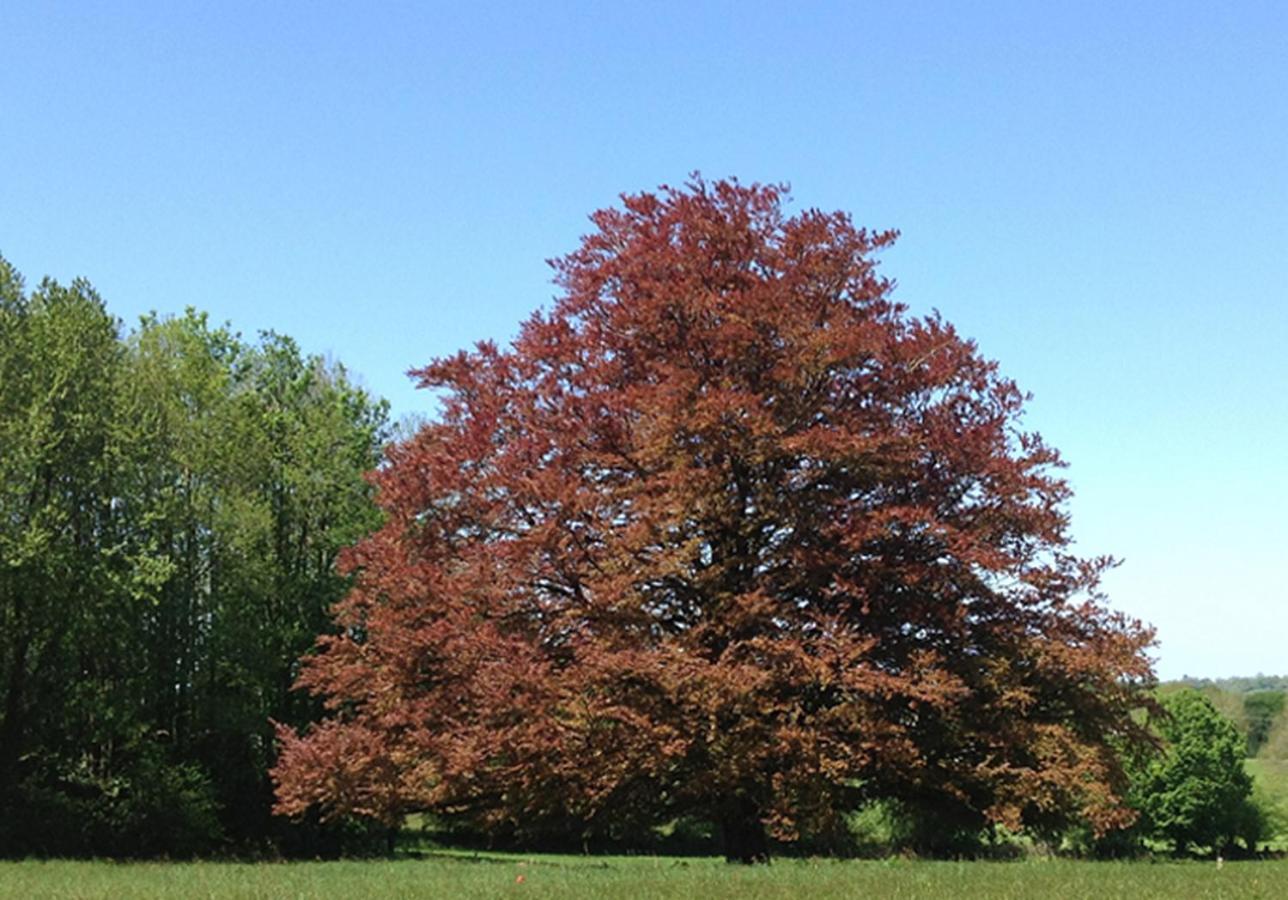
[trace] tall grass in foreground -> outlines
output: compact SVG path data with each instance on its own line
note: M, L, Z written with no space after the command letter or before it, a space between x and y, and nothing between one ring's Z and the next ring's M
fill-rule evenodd
M438 857L422 860L268 864L194 863L24 862L0 863L0 896L8 898L363 898L438 897L460 900L475 898L665 898L711 900L718 898L870 897L889 898L1096 898L1281 898L1288 895L1288 862L1210 863L1101 863L1062 861L1030 861L1021 863L783 860L766 867L737 867L710 858L512 856L491 854L485 857Z

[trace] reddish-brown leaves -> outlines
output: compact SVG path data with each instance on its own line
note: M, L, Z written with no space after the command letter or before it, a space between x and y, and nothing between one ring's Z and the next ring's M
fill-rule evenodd
M685 188L632 196L592 217L596 230L553 268L564 294L550 314L533 316L509 351L487 344L416 371L422 385L445 391L441 418L392 450L376 478L389 524L345 557L358 585L336 611L341 631L307 661L301 684L327 698L334 718L303 737L283 732L278 809L392 817L409 808L432 808L512 831L574 822L586 829L695 811L716 818L749 808L782 838L824 826L858 796L891 794L966 810L1015 827L1081 816L1101 828L1121 823L1119 766L1106 741L1141 739L1129 716L1138 685L1149 681L1148 630L1085 599L1106 564L1069 555L1058 454L1018 428L1022 394L940 318L912 319L890 296L873 258L895 235L857 230L844 214L782 215L782 188L696 181Z

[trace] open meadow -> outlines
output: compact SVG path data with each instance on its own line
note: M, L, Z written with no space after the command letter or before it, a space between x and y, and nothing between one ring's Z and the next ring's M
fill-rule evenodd
M361 897L532 898L786 898L790 897L997 898L1280 898L1288 894L1288 861L1209 864L1201 862L1110 863L1048 860L1017 862L963 862L782 860L760 867L733 866L711 858L526 856L491 854L484 856L435 856L422 859L265 864L68 862L64 861L0 863L0 896L19 898L266 898Z

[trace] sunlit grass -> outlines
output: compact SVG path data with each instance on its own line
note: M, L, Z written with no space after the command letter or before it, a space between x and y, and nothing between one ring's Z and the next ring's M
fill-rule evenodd
M456 853L417 860L258 864L204 863L0 862L0 897L73 898L293 898L438 897L460 900L476 898L725 898L854 897L907 898L1129 898L1283 897L1288 895L1288 862L1200 863L1104 863L1064 861L960 862L780 860L763 867L731 866L712 858L537 856Z
M1274 850L1288 852L1288 760L1259 758L1246 760L1246 769L1253 778L1257 797L1263 806L1269 806L1271 828L1275 831L1261 843Z

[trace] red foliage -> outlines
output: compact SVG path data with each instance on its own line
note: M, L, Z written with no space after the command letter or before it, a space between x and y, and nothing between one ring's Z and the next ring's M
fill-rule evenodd
M1150 672L1147 629L1104 608L1094 588L1107 561L1071 555L1058 454L1019 426L1023 394L939 317L913 318L894 301L872 258L895 234L866 232L841 213L782 214L783 188L697 180L683 188L624 197L621 208L598 211L580 249L554 264L562 296L548 315L533 315L509 351L487 343L416 371L422 385L445 392L441 417L392 449L376 480L388 524L346 556L358 584L336 610L339 628L306 663L300 685L326 698L334 718L302 737L285 731L277 776L280 813L364 814L390 820L413 808L462 814L487 827L520 829L543 822L651 821L684 812L706 815L738 833L759 822L780 839L823 828L859 796L900 796L1017 827L1082 818L1103 829L1127 821L1117 798L1122 776L1112 744L1141 739L1129 715Z

